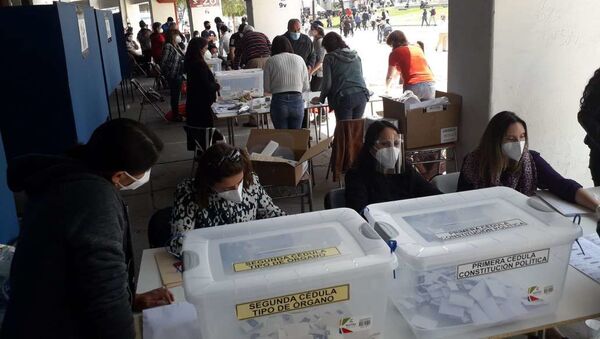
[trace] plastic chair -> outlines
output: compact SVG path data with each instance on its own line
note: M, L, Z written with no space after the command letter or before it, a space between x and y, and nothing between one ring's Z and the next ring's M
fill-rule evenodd
M157 115L166 121L165 112L155 103L157 102L164 101L164 97L152 89L148 90L141 85L137 79L131 79L130 81L133 86L137 89L143 99L140 103L140 110L138 118L138 121L142 121L141 120L143 109L145 104L150 104L154 109Z
M443 193L452 193L457 191L457 185L460 172L456 172L443 175L439 175L432 178L430 182L432 184L439 190Z
M193 163L192 161L191 177L195 176L194 175L194 170L198 160L202 154L211 146L217 143L221 142L225 142L224 136L220 132L217 128L207 128L188 126L183 126L187 136L187 149L194 152Z
M326 194L324 200L324 205L325 209L332 209L346 207L345 194L345 189L343 188L338 188L332 190L327 193Z

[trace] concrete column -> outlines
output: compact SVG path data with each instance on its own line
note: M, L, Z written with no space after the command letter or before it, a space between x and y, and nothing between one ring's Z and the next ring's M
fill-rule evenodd
M539 152L563 176L573 178L585 186L592 184L588 167L588 148L583 142L584 132L577 122L579 103L584 87L596 68L600 67L600 36L597 22L590 19L590 13L600 12L600 2L595 0L581 0L576 3L567 3L562 0L500 0L496 1L454 0L449 3L449 30L448 90L463 95L463 111L460 129L460 152L462 156L475 148L489 118L502 110L512 110L528 123L530 148Z
M275 36L283 34L287 31L287 23L289 19L295 18L299 19L301 14L302 0L250 0L251 6L247 6L248 14L248 19L252 18L252 23L256 30L263 33L272 40Z

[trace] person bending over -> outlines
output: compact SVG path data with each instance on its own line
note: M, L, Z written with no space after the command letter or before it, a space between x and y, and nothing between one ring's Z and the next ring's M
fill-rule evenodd
M280 208L276 206L260 184L258 177L253 171L249 157L245 151L220 142L212 146L202 155L198 162L198 167L195 178L185 180L177 186L175 194L175 201L171 219L171 230L172 238L169 248L170 252L175 255L180 255L185 233L193 229L251 221L256 219L276 217L286 215Z
M458 191L462 191L497 186L504 186L512 188L528 196L533 196L537 189L547 189L552 193L565 200L591 209L596 211L600 202L582 188L582 186L573 180L564 178L558 173L543 159L539 153L529 149L527 128L527 124L513 112L504 111L495 115L488 124L477 149L466 156L463 162L458 182Z
M163 147L161 140L143 125L135 121L126 119L114 119L103 124L94 131L87 144L79 146L64 156L46 155L31 155L15 158L8 165L8 185L13 192L25 191L28 201L24 214L10 276L10 297L0 336L6 338L135 338L133 311L171 303L174 296L167 290L162 288L142 294L135 294L133 254L127 208L118 190L134 190L149 180L151 167L155 164Z
M410 164L405 162L402 152L402 140L398 130L391 122L379 120L371 124L366 132L364 144L353 167L347 172L345 177L346 187L345 193L347 206L362 214L363 210L370 204L440 194L442 193L423 178Z

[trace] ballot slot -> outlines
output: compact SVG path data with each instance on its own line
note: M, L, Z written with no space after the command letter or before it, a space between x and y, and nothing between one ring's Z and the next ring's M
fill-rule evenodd
M365 216L375 229L385 224L395 229L397 246L396 252L399 264L389 292L390 299L410 325L416 335L421 338L435 338L464 333L467 338L469 332L502 323L536 317L553 312L561 297L572 243L581 233L581 228L555 212L538 211L528 203L529 198L509 188L497 187L487 189L370 205L366 209Z
M197 308L202 338L315 338L334 338L343 333L355 338L380 338L383 334L390 274L397 265L397 259L386 244L355 211L348 209L337 209L195 230L187 233L183 246L183 253L194 253L198 263L194 268L184 271L183 282L186 299Z

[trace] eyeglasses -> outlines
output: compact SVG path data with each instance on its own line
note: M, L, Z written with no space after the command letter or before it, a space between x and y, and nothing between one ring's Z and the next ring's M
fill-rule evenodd
M401 139L396 139L394 140L378 140L374 143L377 145L385 148L392 147L400 147L401 143Z
M240 161L241 159L241 155L240 151L236 148L232 149L227 155L222 156L219 161L215 164L215 168L220 168L224 162L225 160L229 160L231 162L236 163Z

